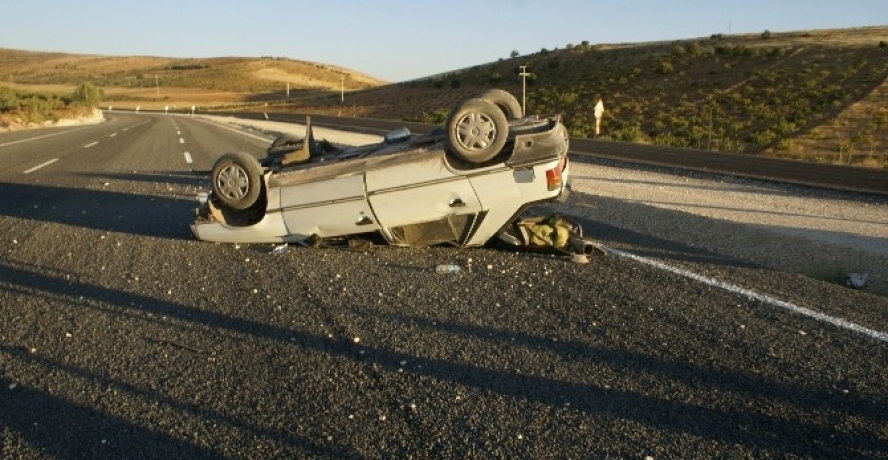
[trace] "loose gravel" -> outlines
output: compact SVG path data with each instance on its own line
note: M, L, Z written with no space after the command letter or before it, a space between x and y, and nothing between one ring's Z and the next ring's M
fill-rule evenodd
M848 273L867 274L866 292L888 295L888 198L694 172L643 166L604 160L574 161L571 172L574 190L584 197L566 207L552 207L563 212L608 223L619 228L822 280L843 283Z

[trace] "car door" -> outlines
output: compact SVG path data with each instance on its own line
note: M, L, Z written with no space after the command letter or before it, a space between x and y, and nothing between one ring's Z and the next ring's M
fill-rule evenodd
M379 227L367 202L363 172L291 184L281 187L281 208L285 225L290 233L298 237L306 238L312 235L323 237L332 237L376 231Z
M369 203L386 237L394 245L418 246L445 243L459 244L467 235L481 209L480 202L467 178L452 171L445 165L443 159L439 156L418 156L416 160L367 171L365 177Z

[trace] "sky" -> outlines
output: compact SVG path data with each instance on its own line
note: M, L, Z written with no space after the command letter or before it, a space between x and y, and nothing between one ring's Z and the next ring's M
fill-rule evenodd
M717 33L734 34L888 25L888 0L515 0L189 0L0 0L0 48L120 56L147 56L193 58L238 56L243 57L274 56L341 66L392 82L424 77L507 58L514 51L526 54L578 44L627 43L707 37Z

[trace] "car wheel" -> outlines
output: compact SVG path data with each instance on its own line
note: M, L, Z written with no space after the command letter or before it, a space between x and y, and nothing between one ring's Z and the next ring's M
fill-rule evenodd
M245 153L236 152L226 154L219 158L214 165L212 171L212 188L214 194L223 205L236 210L243 210L249 208L256 202L262 188L261 179L261 172L259 164L255 158Z
M474 98L464 102L451 111L445 125L447 131L446 142L450 152L462 159L471 163L482 163L492 158L498 154L505 144L508 136L508 122L502 110L493 103L482 99Z
M518 100L510 93L506 91L498 89L492 89L482 94L479 98L486 100L498 106L504 113L508 119L520 119L524 116L522 107Z

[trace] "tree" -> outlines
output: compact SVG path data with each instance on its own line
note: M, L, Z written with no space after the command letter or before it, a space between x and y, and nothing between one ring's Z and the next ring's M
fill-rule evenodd
M513 50L510 54L510 58L517 58L519 56L519 52L517 50Z
M98 107L104 95L102 90L87 81L77 87L72 97L72 101L74 104L88 108L94 108Z

